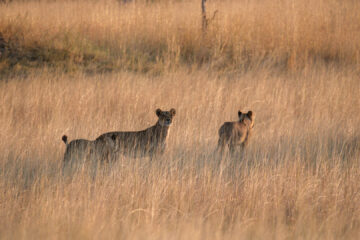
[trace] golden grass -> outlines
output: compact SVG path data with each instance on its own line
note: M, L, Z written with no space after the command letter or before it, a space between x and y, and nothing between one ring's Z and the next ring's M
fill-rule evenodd
M209 13L218 12L204 36L201 31L200 1L137 1L133 4L119 4L115 1L16 1L0 6L0 31L7 44L0 57L0 227L0 239L272 239L360 239L360 84L359 80L360 26L360 1L274 0L258 1L214 0L207 3ZM65 145L60 139L65 133L70 140L78 138L94 139L102 133L115 130L141 130L155 123L157 107L164 109L176 108L177 112L170 134L166 154L150 163L147 159L120 158L112 167L98 167L96 173L83 169L70 178L62 176L61 169ZM235 159L214 157L218 129L224 121L235 121L239 110L252 110L256 115L254 134L244 155ZM118 71L93 75L88 73ZM153 74L139 74L135 72L148 72Z
M206 36L201 33L200 1L156 1L150 5L138 0L135 4L120 4L116 1L43 1L15 2L0 7L0 30L9 46L9 54L1 61L0 68L3 73L8 71L27 72L34 68L48 67L70 71L81 69L100 72L122 70L157 73L172 71L180 66L193 67L204 66L218 71L247 70L265 66L287 71L307 68L315 64L336 66L351 65L358 69L360 61L360 14L360 3L356 1L347 1L329 0L325 1L307 0L284 1L280 0L254 1L217 0L207 2L207 8L209 19L217 9L218 13L210 23Z
M119 239L345 239L358 239L360 235L360 144L359 82L355 72L316 68L299 74L277 75L266 70L239 75L226 76L200 71L190 74L180 71L157 77L148 77L126 73L90 76L82 74L70 75L35 74L24 79L20 77L0 83L0 99L5 99L0 107L0 239L68 239ZM60 138L65 133L70 139L81 138L93 139L105 131L142 129L156 122L156 107L167 109L174 107L177 111L171 131L166 155L150 164L147 159L121 159L110 169L99 168L96 176L86 171L78 172L71 180L61 176L61 165L65 146ZM236 120L238 109L254 111L257 115L253 137L242 159L217 159L212 155L216 145L218 128L225 121Z

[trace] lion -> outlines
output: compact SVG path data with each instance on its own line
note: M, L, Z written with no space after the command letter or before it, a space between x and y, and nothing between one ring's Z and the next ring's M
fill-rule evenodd
M172 108L170 111L162 111L161 109L157 109L155 112L159 120L152 126L144 130L140 131L127 131L111 132L105 133L99 136L95 141L95 147L98 148L97 145L101 146L105 145L110 147L111 154L116 153L116 154L129 155L135 157L142 157L149 156L151 160L155 156L159 156L163 154L165 150L166 146L166 142L170 127L172 123L173 119L176 114L176 110Z
M64 164L76 160L94 159L102 161L112 161L119 153L135 157L144 157L149 156L151 160L154 156L158 156L164 153L166 146L166 142L172 120L176 113L175 109L171 109L170 111L163 111L157 108L156 113L158 120L153 126L141 131L128 131L110 132L102 134L94 140L78 139L72 141L68 144L66 135L63 136L62 139L66 145L66 150L64 156Z
M82 159L88 155L92 149L94 145L94 142L89 140L83 139L76 139L68 143L68 138L65 134L62 138L62 139L66 146L66 150L64 156L64 162L68 162L75 158L76 159Z
M102 160L99 162L102 162L110 156L109 146L104 146L100 149L96 149L96 142L91 140L83 139L77 139L73 140L68 144L68 138L65 134L62 139L66 145L66 148L64 156L63 165L63 174L70 169L75 170L83 167L87 165L92 166L97 165L97 160ZM94 165L89 165L89 163L96 164Z
M251 110L246 113L242 113L241 111L238 111L238 115L239 119L237 122L226 122L220 127L219 132L218 149L222 154L227 146L231 154L234 154L236 150L243 150L247 145L253 129L254 125L255 115Z

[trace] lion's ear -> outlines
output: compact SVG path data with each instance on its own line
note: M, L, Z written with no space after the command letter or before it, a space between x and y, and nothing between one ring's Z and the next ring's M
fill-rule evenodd
M253 115L253 112L252 111L248 111L248 113L247 114L250 119L252 119Z
M158 108L156 111L156 114L159 118L162 112L161 109Z
M173 107L170 111L170 113L173 117L174 116L176 115L176 111Z

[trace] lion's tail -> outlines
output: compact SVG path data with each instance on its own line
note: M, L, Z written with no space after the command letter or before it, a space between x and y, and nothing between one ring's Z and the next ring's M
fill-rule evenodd
M65 135L62 136L62 140L67 146L68 144L67 139L69 138Z

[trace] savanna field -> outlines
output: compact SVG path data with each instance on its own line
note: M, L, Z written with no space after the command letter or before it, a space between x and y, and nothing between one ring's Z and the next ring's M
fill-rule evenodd
M360 239L360 1L320 0L266 1L210 0L206 1L207 29L202 30L201 1L103 1L80 0L72 1L13 1L0 2L0 239L323 239ZM95 173L85 167L69 177L61 174L65 145L60 138L65 134L72 140L77 138L94 139L106 131L142 130L156 123L156 108L176 110L165 153L157 159L121 157L110 166L98 166ZM240 156L215 155L219 127L226 121L237 121L237 110L252 110L256 115L253 133L246 150Z

